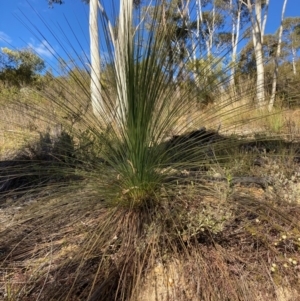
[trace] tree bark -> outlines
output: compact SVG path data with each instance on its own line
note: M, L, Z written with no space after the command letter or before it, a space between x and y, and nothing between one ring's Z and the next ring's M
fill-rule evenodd
M275 59L275 65L273 77L272 88L271 97L270 99L268 108L269 112L271 112L273 108L275 100L276 94L277 81L278 77L279 62L279 58L281 51L282 36L283 30L283 23L287 0L284 0L282 9L281 18L281 22L278 35L278 42Z
M262 41L263 42L264 35L265 31L266 24L268 15L269 1L270 0L266 0L265 5L264 11L264 15L261 29Z
M105 118L104 112L103 101L101 94L101 87L100 76L101 72L100 65L99 39L98 32L98 0L90 0L89 24L90 45L91 73L91 81L90 86L91 100L93 112L96 117L101 118L99 117Z
M252 36L253 40L256 63L257 76L256 85L256 89L257 107L262 109L265 104L264 79L264 72L263 57L262 48L263 36L262 15L261 17L262 11L262 0L255 0L254 7L255 5L255 10L253 11L251 0L247 0L247 3L243 1L241 2L246 5L249 11L251 17L252 29ZM266 13L263 21L265 22L266 18Z
M295 60L296 56L296 50L292 45L292 60L293 70L293 74L295 75L297 74L296 65L296 58Z
M230 69L230 75L229 82L231 87L234 87L235 83L235 78L234 80L235 74L235 69L236 59L237 49L239 37L240 30L241 14L241 3L242 2L238 1L238 8L237 12L236 21L235 18L233 4L233 0L230 0L230 8L232 19L232 54L231 59L232 65Z
M207 50L207 57L210 61L212 58L212 54L213 40L215 32L215 18L216 14L215 7L215 3L216 2L212 1L212 23L210 28L209 23L208 21L207 27L208 33L208 37L206 42Z
M199 40L198 43L199 44L201 48L200 49L200 55L202 56L203 54L201 44L201 38L200 31L201 31L204 37L203 31L201 30L203 22L203 17L202 6L202 2L201 0L197 0L197 35Z
M124 0L120 0L120 7L118 27L118 33L117 38L114 42L115 54L115 67L117 79L117 86L116 115L116 121L119 126L121 126L125 124L128 108L128 86L127 79L128 69L128 65L130 58L130 51L134 51L128 48L132 47L131 43L133 38L132 27L132 15L133 5L132 1Z

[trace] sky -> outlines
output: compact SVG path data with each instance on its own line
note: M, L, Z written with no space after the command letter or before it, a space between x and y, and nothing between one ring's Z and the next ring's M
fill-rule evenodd
M57 54L67 60L72 57L79 56L83 57L88 55L89 50L88 11L88 6L79 0L65 0L64 5L56 5L52 8L49 8L47 0L0 0L0 47L7 47L13 49L18 49L26 47L30 47L54 68L57 61ZM270 0L270 4L266 30L266 34L275 32L279 26L283 0ZM288 0L285 16L300 16L300 0ZM111 0L103 0L104 5L110 6Z
M9 1L0 0L0 48L5 47L13 49L19 49L27 47L31 48L45 60L53 69L57 68L58 55L67 61L79 55L83 57L89 53L88 7L89 6L78 0L66 0L63 5L54 5L53 8L49 8L47 0L7 0Z

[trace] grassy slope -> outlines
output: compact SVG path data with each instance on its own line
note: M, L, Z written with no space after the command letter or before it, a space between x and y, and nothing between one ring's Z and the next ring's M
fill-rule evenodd
M99 201L99 194L88 184L79 183L80 190L76 191L76 180L72 185L75 190L63 188L56 192L56 184L48 183L43 191L33 196L28 192L15 199L14 194L2 196L1 207L1 274L2 280L1 293L5 300L17 300L20 293L22 300L35 300L39 298L58 300L86 300L94 278L96 291L100 280L104 283L102 288L108 295L102 300L110 300L111 290L116 290L119 277L124 278L130 285L133 276L138 278L139 289L132 295L145 300L199 300L219 300L221 295L232 300L244 299L271 300L276 296L281 300L289 300L281 296L292 293L295 298L298 285L300 234L297 225L300 211L298 207L300 167L297 162L298 145L286 143L286 139L257 143L245 142L245 147L234 147L227 155L224 163L212 162L207 170L194 173L172 171L178 179L178 187L169 202L167 197L152 213L137 213L109 208L105 209ZM136 266L133 271L123 271L121 257L131 251L137 263L148 258L146 266ZM235 183L234 179L241 176L262 177L267 176L272 180L265 186L247 182ZM143 245L141 253L121 248L126 241ZM101 227L105 227L105 220L116 226L104 234ZM107 261L102 271L97 270L99 260L104 261L103 254ZM165 239L171 247L172 251L167 249ZM296 112L289 112L292 117ZM102 234L107 240L101 239ZM125 268L131 268L132 263Z

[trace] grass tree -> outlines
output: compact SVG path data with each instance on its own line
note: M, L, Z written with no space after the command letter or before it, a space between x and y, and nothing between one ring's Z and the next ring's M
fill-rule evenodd
M104 64L110 75L107 79L109 85L100 81L103 104L111 118L99 122L90 106L89 80L85 83L79 71L73 73L76 85L82 87L82 93L74 97L74 87L63 78L57 77L42 91L35 91L41 101L24 105L24 113L29 105L29 114L38 120L38 143L26 148L12 160L1 162L1 194L10 202L21 204L15 218L0 232L1 252L1 268L11 271L16 261L26 260L27 268L17 270L5 284L10 299L35 300L84 300L95 301L118 300L127 301L163 299L230 300L265 299L276 294L269 264L274 260L285 260L288 256L292 256L290 265L294 265L299 234L298 219L300 210L293 204L282 207L281 199L271 200L272 191L259 198L249 190L234 190L233 186L245 180L241 176L246 169L252 172L259 141L245 145L246 153L238 146L241 140L235 136L223 136L218 132L221 117L225 123L238 115L249 114L253 106L240 102L232 102L230 97L218 94L214 97L219 100L212 109L206 111L196 110L199 99L199 89L186 69L186 81L177 79L190 58L172 67L172 78L168 51L165 41L172 32L172 28L158 26L171 22L172 16L160 13L158 0L135 11L132 1L121 0L117 15L109 18L104 3L100 3L100 23L104 38L101 42L106 53ZM275 266L276 284L285 284L286 274L293 275L294 270L280 269ZM252 177L250 183L260 185L259 196L269 187L269 178L259 177L260 181ZM48 133L42 133L42 128L61 124L64 130L54 138ZM12 100L8 109L23 108L21 103ZM192 112L193 128L184 120ZM245 120L238 119L233 125L240 126L245 124ZM150 22L144 12L153 9ZM249 148L254 150L252 157L245 156ZM247 122L256 121L259 117L247 117ZM212 130L207 130L203 127L210 122ZM78 117L76 122L70 122L70 118ZM65 98L62 92L70 94ZM49 106L55 109L50 113ZM278 249L274 244L275 236ZM83 74L90 74L88 69Z

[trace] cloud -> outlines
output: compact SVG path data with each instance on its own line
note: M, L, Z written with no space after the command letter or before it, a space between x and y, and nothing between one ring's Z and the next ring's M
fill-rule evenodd
M11 43L12 41L12 39L5 33L1 31L0 32L0 41L3 41L7 43Z
M39 55L43 57L49 58L53 57L53 56L56 52L52 46L45 40L44 40L37 44L33 41L33 42L28 44L29 48L30 48Z

